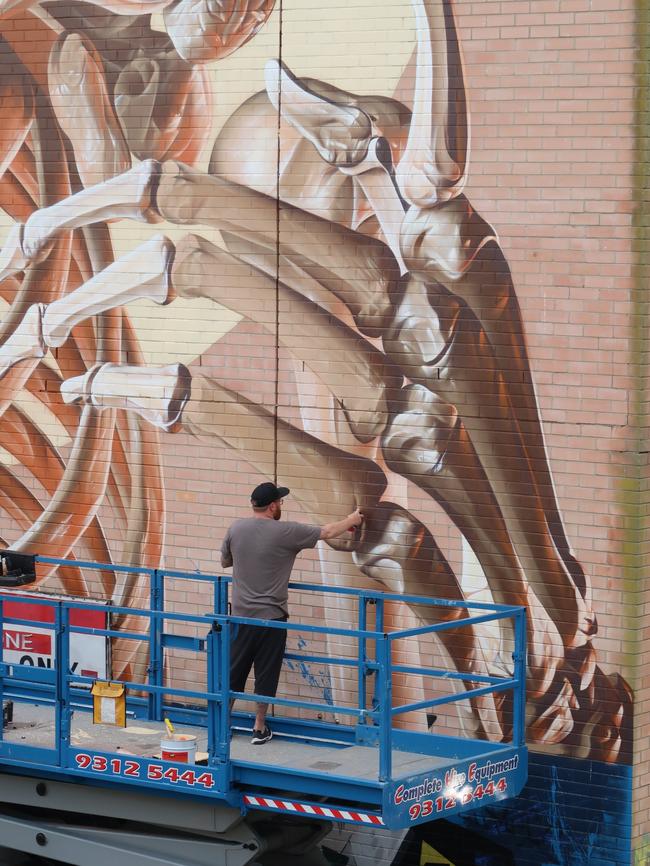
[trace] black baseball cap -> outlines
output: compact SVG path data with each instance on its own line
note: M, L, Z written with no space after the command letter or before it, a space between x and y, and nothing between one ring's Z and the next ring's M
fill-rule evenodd
M251 501L254 507L265 507L289 494L289 488L283 487L277 487L273 482L264 482L256 487L251 494Z

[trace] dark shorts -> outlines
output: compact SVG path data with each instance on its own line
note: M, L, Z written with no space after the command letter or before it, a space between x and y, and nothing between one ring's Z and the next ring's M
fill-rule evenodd
M254 669L255 679L254 694L275 697L285 650L287 633L286 629L276 629L246 624L241 624L236 627L231 644L230 689L234 691L243 692L250 669ZM287 621L285 616L279 621Z

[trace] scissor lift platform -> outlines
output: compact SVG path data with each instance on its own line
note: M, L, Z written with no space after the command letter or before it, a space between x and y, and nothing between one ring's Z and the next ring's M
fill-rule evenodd
M449 601L298 584L298 591L347 593L358 607L357 629L328 628L302 623L267 623L271 627L344 637L359 647L356 659L288 654L289 662L346 665L356 673L357 706L334 706L330 703L279 696L274 699L273 740L261 746L250 745L251 714L231 713L231 699L254 701L262 696L230 692L228 678L231 631L245 619L228 615L228 578L187 573L138 570L150 580L150 608L106 607L105 629L75 625L74 611L90 607L83 600L28 598L23 603L52 607L51 626L56 648L56 664L48 669L0 661L0 696L14 701L14 718L0 736L0 800L4 800L2 780L13 774L27 790L25 805L32 805L33 785L73 787L101 800L104 815L110 794L120 790L149 804L156 794L161 802L209 804L241 831L240 817L245 815L255 839L234 858L232 844L228 863L250 863L268 845L258 832L265 812L275 813L275 830L307 821L319 831L331 821L398 829L517 796L527 777L527 755L524 739L525 611L520 608L483 604L460 620L442 616L435 624L399 631L384 630L384 614L387 603L450 608L461 606ZM499 677L394 664L392 648L397 641L497 620L512 620L514 640L512 672ZM125 728L92 724L90 688L95 680L70 671L70 636L81 633L145 641L150 651L147 682L121 681L127 692L127 723ZM491 693L507 694L511 717L511 741L506 743L410 731L394 727L395 715L430 710L455 701L480 699ZM166 579L211 581L215 608L205 616L178 614L164 609ZM403 673L458 681L463 690L393 707L392 680ZM163 684L163 661L166 648L180 648L205 656L205 681L191 689ZM160 759L163 718L170 718L181 732L197 736L198 756L192 765ZM20 618L4 615L15 595L0 593L0 626L29 628L24 606ZM113 628L114 618L136 614L149 622L148 630L140 632ZM355 720L352 725L295 716L295 708L318 714L333 713ZM42 559L47 564L118 570L113 566ZM150 826L157 825L156 807L140 806ZM170 623L189 625L199 637L183 637ZM295 833L284 844L283 852L291 851ZM302 851L302 862L321 862ZM76 862L65 845L65 862Z

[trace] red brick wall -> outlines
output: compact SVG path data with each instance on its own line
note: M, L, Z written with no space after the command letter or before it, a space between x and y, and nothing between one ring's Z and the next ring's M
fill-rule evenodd
M630 0L431 0L437 92L433 120L413 118L418 32L409 0L279 0L260 32L233 53L234 46L164 41L164 18L111 17L109 28L96 7L53 8L51 19L27 11L3 19L6 49L0 60L7 118L0 200L8 246L13 223L84 188L104 182L149 158L168 167L140 213L119 208L124 193L103 192L102 209L92 220L77 196L67 212L80 214L74 235L63 230L60 210L46 220L47 232L32 242L36 255L15 267L1 288L5 310L0 337L6 341L31 306L64 298L112 262L136 250L128 269L136 285L158 280L157 301L168 285L148 271L162 268L161 253L137 251L155 233L176 243L170 290L165 307L152 304L152 290L134 288L100 308L82 299L75 329L62 344L11 352L3 376L1 537L12 547L116 563L219 571L218 547L227 525L246 512L252 486L267 477L292 487L284 517L320 524L339 519L360 504L367 512L367 530L345 549L303 553L293 574L298 580L530 604L529 742L533 751L612 765L635 763L634 836L642 863L647 812L640 405L644 270L638 263L644 238L645 136L641 132L645 4ZM385 199L382 224L359 183L339 170L363 136L385 136L395 165L404 160L410 126L428 122L438 150L425 156L419 193L396 173L402 196L412 205L404 224L397 195ZM334 695L334 701L350 698L344 680L287 670L282 687L290 694ZM265 92L265 63L279 57L309 92L283 92L283 120ZM43 587L117 598L109 573L100 585L70 568L44 580ZM293 618L331 624L354 620L355 611L296 595ZM440 717L438 730L482 730L497 738L503 727L497 711L487 724L472 714ZM336 159L326 150L333 126L310 126L309 101L340 110ZM465 635L486 671L497 663L499 634ZM204 610L210 604L199 586L170 595L176 610ZM92 382L79 379L96 364L121 363L135 369L118 386L105 367ZM154 366L184 364L168 369L167 391L153 399ZM427 689L407 677L396 689L397 697L417 700ZM396 226L409 275L399 275L397 242L391 252L387 224ZM176 653L169 674L183 680L195 663ZM192 167L192 185L174 180L171 159ZM404 649L404 657L441 658L430 645ZM136 581L123 596L144 604L145 588ZM123 664L142 664L124 647L114 657ZM416 623L414 612L393 610L395 622ZM186 400L169 408L170 380ZM68 405L60 401L61 382L78 396ZM382 572L372 558L380 547L388 564ZM426 730L425 715L400 721ZM182 239L192 231L215 247ZM456 42L462 47L464 78L459 73ZM80 86L72 82L85 50ZM463 669L460 649L448 662ZM470 131L471 148L463 153L463 136ZM427 88L420 55L420 87Z

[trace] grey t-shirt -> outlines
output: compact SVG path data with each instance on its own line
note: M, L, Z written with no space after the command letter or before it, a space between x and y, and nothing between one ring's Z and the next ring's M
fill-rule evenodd
M251 517L235 521L228 530L221 547L221 563L223 567L233 566L232 614L236 616L264 619L275 619L288 615L288 584L296 555L303 549L315 547L320 537L321 530L319 526Z

